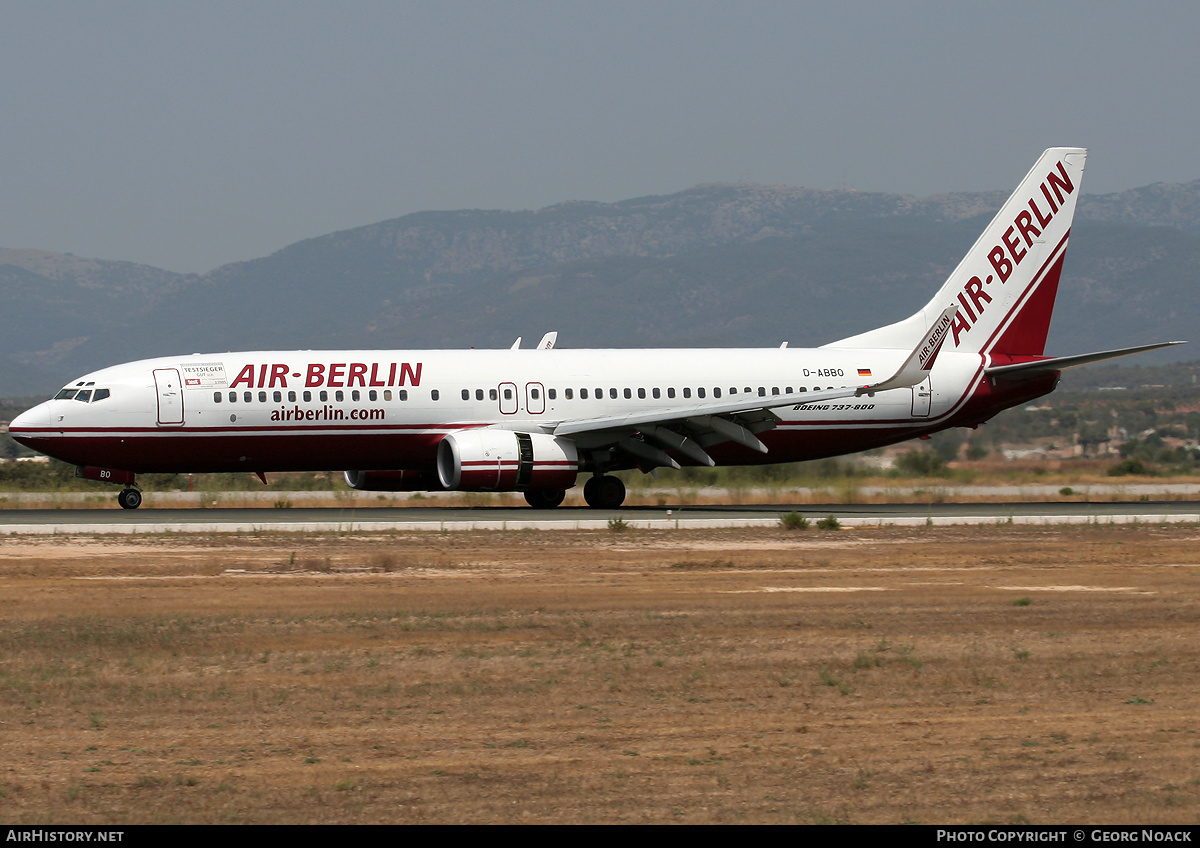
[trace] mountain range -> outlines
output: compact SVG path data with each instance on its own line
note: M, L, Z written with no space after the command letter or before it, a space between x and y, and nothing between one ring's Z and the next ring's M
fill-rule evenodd
M1006 192L956 193L926 197L746 184L720 184L612 203L568 202L534 211L423 212L298 242L264 258L221 266L206 274L180 274L129 262L103 261L28 249L0 249L0 396L48 393L78 374L109 364L156 355L241 349L507 347L520 335L531 345L547 330L558 330L560 347L817 345L904 317L929 300L1006 197ZM1200 180L1185 184L1158 184L1109 195L1084 195L1080 200L1047 351L1056 354L1192 337L1200 302L1200 188ZM1164 355L1188 357L1187 348Z

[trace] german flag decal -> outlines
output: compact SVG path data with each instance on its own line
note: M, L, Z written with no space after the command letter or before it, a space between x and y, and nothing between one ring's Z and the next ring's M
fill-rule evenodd
M871 369L867 368L858 368L857 371L859 377L871 377L872 375Z

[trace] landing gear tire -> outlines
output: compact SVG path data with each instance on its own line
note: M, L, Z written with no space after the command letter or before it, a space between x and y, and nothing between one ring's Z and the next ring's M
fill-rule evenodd
M590 507L598 509L614 509L620 507L625 498L626 490L622 481L618 477L605 475L600 477L593 477L586 482L584 489L584 499Z
M557 507L564 501L566 493L564 490L532 489L525 492L524 496L528 504L535 509L552 509Z
M142 493L136 489L124 489L118 496L118 502L121 507L128 510L137 509L142 503Z

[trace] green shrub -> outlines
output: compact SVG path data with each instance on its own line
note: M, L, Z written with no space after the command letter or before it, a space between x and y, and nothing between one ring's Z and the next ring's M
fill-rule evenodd
M808 528L810 523L808 519L795 510L791 512L780 515L780 523L783 528L789 530L803 530Z

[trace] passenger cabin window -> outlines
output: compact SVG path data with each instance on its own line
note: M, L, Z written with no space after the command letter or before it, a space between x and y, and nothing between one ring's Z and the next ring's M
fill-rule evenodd
M296 403L297 396L295 391L288 391L288 401L292 403Z
M556 400L556 389L552 388L547 390L547 396L549 400Z
M573 399L573 388L566 388L564 391L565 399L569 400Z
M228 396L229 402L234 403L237 401L237 393L234 391L229 391Z
M697 388L697 394L698 398L706 398L706 391L703 387Z
M351 392L351 399L356 402L360 400L361 396L360 391L356 389Z
M431 391L431 400L436 401L440 400L440 394L439 390L435 389Z
M721 390L718 386L713 389L713 394L714 398L721 398Z
M588 399L588 388L580 388L580 399Z
M498 398L498 394L497 389L489 389L489 399L492 401L496 401Z
M484 400L484 391L481 389L475 389L475 398L478 402Z
M340 390L335 392L335 402L344 402L344 392Z
M618 396L618 392L616 388L609 388L609 395L610 399L616 399Z
M384 389L384 401L392 401L392 391L389 389Z
M279 391L275 391L273 394L273 400L276 404L282 402L282 393Z
M243 401L250 404L253 400L253 393L249 391L245 391L243 395Z
M461 389L461 399L465 401L470 400L470 391L467 389Z
M623 390L623 395L625 399L631 399L632 395L631 391L628 387Z
M328 392L323 390L319 394L319 398L321 402L328 402Z
M267 402L267 393L264 391L260 391L258 394L258 400L261 404Z
M368 394L368 398L372 401L376 401L378 397L378 392L375 390L370 390Z
M312 395L311 391L305 391L303 394L303 400L307 403L312 401Z
M667 397L670 399L674 399L676 396L676 391L674 387L669 387L667 390Z
M656 387L652 389L652 394L654 399L659 399L661 396L661 392L660 388Z
M644 388L640 388L637 390L638 398L641 399L646 399L646 391Z
M222 397L221 392L214 392L214 403L221 403Z
M408 401L408 391L403 389L398 391L398 397L400 401Z
M683 398L691 398L691 391L690 387L685 387L683 390Z

